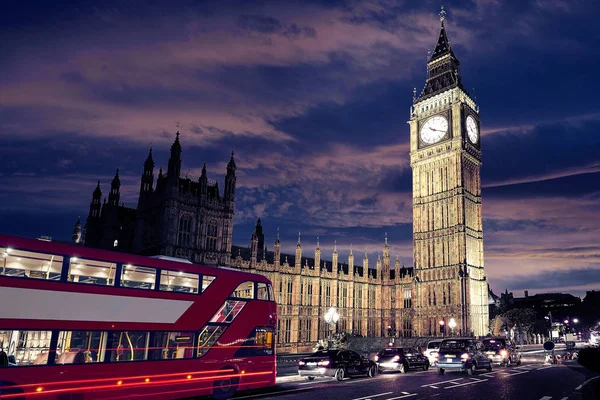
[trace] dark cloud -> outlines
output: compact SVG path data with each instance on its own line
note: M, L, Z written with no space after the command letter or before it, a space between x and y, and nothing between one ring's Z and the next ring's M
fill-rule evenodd
M274 17L261 15L240 15L237 20L237 24L242 28L257 32L264 33L273 33L278 32L282 30L282 25L280 21Z
M571 169L583 169L594 164L600 167L600 136L594 133L600 129L600 120L578 121L547 124L541 124L525 131L508 131L502 134L492 134L481 139L485 158L482 170L482 178L484 185L496 182L511 181L526 177L540 177ZM597 183L590 181L587 186Z
M572 269L560 271L543 270L538 274L520 275L516 275L498 279L494 286L501 287L507 287L513 290L534 290L537 292L542 292L546 289L569 288L576 286L584 286L591 283L597 283L600 279L600 268L584 268L582 269Z

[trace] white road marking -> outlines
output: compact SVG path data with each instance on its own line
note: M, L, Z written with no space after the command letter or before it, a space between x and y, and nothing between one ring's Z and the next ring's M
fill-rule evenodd
M413 396L415 396L418 394L416 393L412 394L410 394L397 397L386 399L387 400L394 400L401 399Z
M482 379L478 378L471 377L470 379L479 381L480 380Z
M542 370L554 367L551 365L548 366L536 369L538 370Z
M519 375L522 374L530 372L531 371L519 371L521 372L510 373L506 373L507 376Z
M475 381L465 382L467 383L456 384L452 386L445 387L444 389L449 389L461 386L463 386L480 383L483 382L488 381L488 379L480 379L482 380Z
M394 392L387 392L385 393L377 394L364 397L353 399L351 400L365 400L370 399L376 397L384 396L385 395L391 394Z
M407 392L401 391L403 392L400 393L405 394L410 394Z
M439 387L431 385L431 386L428 387L433 388L438 389Z
M423 385L420 387L425 387L429 386L434 385L445 383L458 381L463 379L465 378L459 378L451 380L450 380L439 382L435 382L431 384Z
M568 397L565 397L560 400L568 400Z
M545 396L540 399L541 400L551 400L552 398L552 396Z
M598 377L594 377L587 380L576 388L575 390L580 390L585 386L592 381L596 380L596 379L600 378L600 376L596 376Z

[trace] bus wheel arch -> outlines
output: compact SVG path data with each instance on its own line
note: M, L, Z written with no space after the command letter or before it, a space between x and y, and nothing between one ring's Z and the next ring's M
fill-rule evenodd
M221 379L217 378L214 382L213 386L213 393L212 398L216 400L226 400L230 398L237 392L240 380L239 377L229 377ZM228 366L221 369L228 370L233 370L232 374L239 374L238 368L232 366Z

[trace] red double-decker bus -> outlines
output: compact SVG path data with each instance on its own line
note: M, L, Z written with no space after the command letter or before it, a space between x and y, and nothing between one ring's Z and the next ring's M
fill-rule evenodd
M74 399L141 398L174 399L205 395L221 399L230 397L238 390L274 385L276 372L274 330L277 322L276 305L271 282L263 276L224 268L217 268L93 249L72 245L0 235L0 399Z

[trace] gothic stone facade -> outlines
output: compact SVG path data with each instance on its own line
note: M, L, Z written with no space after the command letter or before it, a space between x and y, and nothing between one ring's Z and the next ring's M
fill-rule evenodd
M437 334L439 321L454 318L457 324L456 333L481 336L488 334L488 286L484 270L481 200L481 153L479 131L479 109L472 97L464 90L459 73L459 63L452 50L445 31L442 13L442 24L437 45L427 64L427 79L424 89L411 108L410 127L411 166L413 170L413 222L416 287L416 312L414 323L416 336Z
M100 209L100 201L102 194L99 183L94 192L84 232L84 242L86 246L129 252L145 255L162 255L184 258L196 263L208 265L228 265L231 258L231 250L236 181L236 165L232 154L227 167L224 192L222 196L217 183L208 181L205 164L199 180L193 180L189 177L181 177L181 156L182 150L178 132L171 148L166 175L161 169L154 183L154 162L151 149L145 162L141 180L139 199L137 209L128 208L119 203L120 193L120 181L117 173L112 183L108 202Z
M278 304L277 346L280 353L310 352L319 340L328 338L329 328L323 318L329 307L336 307L340 317L335 331L370 337L385 337L391 334L408 337L413 335L412 319L414 314L412 300L414 289L413 268L402 268L397 256L392 270L387 237L383 247L383 256L378 256L374 266L370 265L366 252L360 264L356 264L351 249L347 264L339 262L336 246L330 264L321 260L321 252L318 240L313 259L303 258L303 250L299 236L293 264L288 262L287 256L282 257L279 236L275 242L271 263L266 258L258 260L258 235L256 230L252 237L250 260L245 260L239 255L231 261L233 267L261 274L267 277L272 281Z

